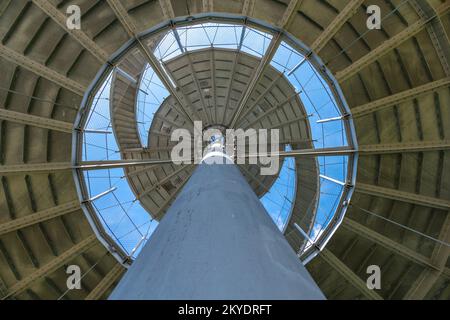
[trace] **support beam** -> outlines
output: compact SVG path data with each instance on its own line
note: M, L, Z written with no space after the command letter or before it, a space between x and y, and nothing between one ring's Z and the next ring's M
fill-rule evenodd
M347 80L356 74L364 68L368 66L386 54L423 30L429 22L435 18L424 19L420 19L399 33L387 40L381 45L370 52L343 70L337 72L335 76L337 81L341 83ZM441 5L437 13L438 16L442 15L450 8L450 3L448 2Z
M272 156L277 155L283 157L290 157L307 156L311 156L315 157L320 156L330 156L349 155L354 154L358 151L345 147L338 147L334 148L312 149L306 149L286 151L275 152Z
M3 280L3 279L0 278L0 300L1 300L6 296L8 291L7 292L7 287ZM1 15L1 11L0 13Z
M448 279L450 276L445 274L446 267L445 266L447 261L450 254L450 248L438 243L435 247L432 254L431 259L432 263L436 265L439 269L439 271L428 269L424 270L413 284L405 295L403 299L408 300L423 300L434 285L441 275L447 276ZM438 238L443 241L450 242L450 213L448 212L444 223Z
M0 119L1 119L21 124L34 126L36 127L58 131L60 132L71 133L73 132L73 123L65 122L48 118L42 117L20 112L13 111L2 108L0 108Z
M6 0L1 3L0 4L0 16L2 16L10 4L13 0Z
M145 189L137 198L137 199L141 199L144 196L158 188L165 183L169 181L175 176L188 169L192 167L193 166L192 164L190 165L182 166L182 167L172 173L168 175L163 179L150 187Z
M205 102L203 94L203 91L201 87L200 82L197 76L190 54L188 54L184 57L188 60L188 64L191 74L191 76L195 84L195 85L198 89L198 93L200 97L201 105L203 112L205 113L206 119L209 123L210 124L212 124L212 120L208 112L206 103ZM189 103L192 104L192 102Z
M67 26L67 16L57 9L50 1L46 0L32 0L34 4L47 14L51 18L72 37L94 56L97 60L103 64L107 62L109 55L101 48L81 30L75 29L69 29Z
M222 123L226 123L227 117L227 110L229 105L232 89L235 73L236 75L236 69L238 62L239 59L242 42L244 38L245 30L245 25L242 29L241 38L240 44L238 46L238 50L236 51L235 52L229 80L228 80L226 97L225 100L224 109L222 119Z
M240 118L242 112L250 98L256 86L259 82L266 68L270 63L280 43L282 38L281 33L275 33L264 55L252 77L249 84L246 89L235 113L230 124L230 128L234 128Z
M241 119L243 119L252 111L253 111L255 106L259 104L261 100L267 96L267 95L273 88L278 82L279 80L283 78L284 74L285 73L280 73L271 83L255 100L249 107L246 111L241 114Z
M304 139L306 138L301 139L297 139L287 138L283 140L280 140L279 142L281 145L286 144L292 144L290 145L301 144L308 143L310 144L314 141L310 139Z
M98 284L86 297L85 300L99 300L105 293L123 274L125 270L121 264L116 264L108 273Z
M164 164L160 164L162 165L157 164L148 166L144 166L139 169L131 171L130 170L127 174L128 177L132 177L142 173L144 173L148 171L152 171L163 166L168 165L173 165L173 163L168 163Z
M376 291L368 289L367 284L360 278L338 258L330 251L326 248L321 251L319 256L341 275L351 284L363 294L367 298L373 300L384 300Z
M431 40L435 48L443 69L446 75L450 77L450 65L449 61L450 57L450 47L449 40L446 33L445 28L442 22L442 19L435 19L427 26L427 30ZM437 14L429 2L429 0L424 1L422 0L411 0L410 3L416 10L423 19L429 18Z
M94 202L99 199L111 193L112 193L117 190L117 187L112 187L102 192L90 197L91 198L85 199L84 198L83 203Z
M268 153L272 157L311 157L334 156L340 156L356 154L358 151L351 149L347 147L339 147L335 148L313 149L305 149L285 151L272 151ZM247 154L242 157L235 157L238 158L258 158L260 154Z
M440 80L430 82L424 85L401 92L363 105L352 108L351 113L354 118L370 114L371 113L377 111L400 104L406 102L410 101L419 97L436 91L442 88L450 86L450 77L447 77Z
M150 64L153 70L166 88L175 99L180 107L179 109L175 104L174 106L180 114L193 124L194 121L191 115L189 114L187 104L187 99L183 100L180 96L184 96L182 92L177 90L172 84L171 80L168 75L163 68L164 68L154 55L140 40L138 40L140 45L141 50L146 58L148 63Z
M277 26L283 29L288 30L296 14L300 7L303 2L303 0L291 0L287 8L284 13L282 18L277 24Z
M99 243L95 235L91 235L79 243L75 245L54 259L50 262L38 269L9 288L7 296L4 299L8 297L15 296L26 290L32 283L52 273L66 264L82 253Z
M159 0L159 3L161 8L163 12L164 18L167 20L173 19L175 16L173 8L170 0Z
M343 227L365 238L372 241L397 254L405 258L423 266L432 268L433 270L438 268L432 264L430 259L412 250L401 244L396 242L381 234L376 232L369 228L364 226L353 220L347 217L345 217L342 224Z
M138 31L133 21L132 21L125 8L119 0L107 0L108 5L109 5L114 12L120 22L129 36L135 38L138 33Z
M216 124L218 120L217 109L217 96L216 75L216 69L215 52L214 48L210 48L210 64L211 78L210 76L211 83L211 87L212 91L210 95L212 97L208 99L208 100L212 98L213 102L212 105L214 112L214 117L211 113L211 118L215 120L214 121Z
M450 210L450 201L448 200L430 197L389 188L387 188L365 184L363 183L356 183L356 190L357 192L370 195L404 202L437 209L446 210Z
M245 16L250 16L252 15L256 0L244 0L242 11L242 14Z
M350 0L343 9L336 17L319 36L314 42L311 47L311 50L317 53L319 53L326 45L336 34L349 19L355 14L357 10L361 5L364 0Z
M68 162L52 162L48 163L34 163L24 164L4 165L0 166L0 175L3 176L10 175L23 174L33 172L33 173L44 172L52 172L64 170L68 170L72 169L72 164Z
M346 182L341 181L325 175L320 174L319 176L320 178L336 184L341 186L344 187L348 185L348 183Z
M160 218L162 213L166 210L168 205L178 196L179 192L183 189L184 185L188 182L191 176L191 174L188 178L187 176L186 178L181 184L176 187L175 191L171 194L169 196L160 207L154 214L154 217L156 217Z
M215 0L202 0L203 13L204 12L213 12L214 10L214 6L213 1Z
M448 150L450 149L450 140L444 140L440 141L429 141L407 142L388 144L361 145L360 145L358 151L360 155L371 155L404 153L425 152Z
M349 116L347 115L348 116L344 115L343 115L341 116L334 117L318 120L316 122L317 124L330 123L328 122L340 121L345 119Z
M302 2L304 0L290 0L289 4L284 12L282 19L278 21L277 26L281 28L283 28L287 27L289 22L291 21L293 16L297 11L299 6Z
M282 122L266 127L265 125L263 129L269 130L274 129L281 129L286 126L295 123L299 123L297 122L303 121L311 117L311 115L307 115L305 116L301 116L293 118L289 118L289 120L283 121ZM258 134L258 132L255 128L254 134L249 136L249 140L250 139ZM246 129L248 128L247 126Z
M135 160L130 159L126 160L120 160L98 161L87 161L81 162L81 164L75 167L76 169L87 170L99 170L108 169L121 168L133 166L146 165L152 165L156 164L158 165L172 163L174 162L170 159L166 160L154 159L139 159ZM185 159L188 160L190 159Z
M271 114L281 109L281 107L295 99L295 98L301 93L297 92L296 93L290 96L286 99L280 103L269 109L258 116L253 120L250 121L243 129L247 129L252 126L259 121ZM243 117L240 118L242 119L240 123L241 125L243 120L244 121Z
M0 235L6 234L41 222L52 219L77 210L80 209L80 204L78 200L75 200L62 205L57 206L44 210L25 216L0 224Z
M130 36L136 39L137 42L142 53L158 77L166 88L179 104L181 108L181 114L188 120L193 124L193 120L191 116L187 111L187 107L185 102L181 99L178 91L174 88L168 75L163 68L162 64L158 60L155 56L143 42L139 39L138 34L138 30L134 22L127 12L122 3L118 0L107 0L109 5L116 15L129 35Z
M86 87L71 79L27 57L22 54L15 51L1 44L0 45L0 57L1 57L32 72L55 83L56 84L65 88L75 93L80 96L83 96L85 91L86 91Z
M309 119L312 115L304 115L297 117L288 119L288 120L280 122L280 123L272 125L273 126L264 127L264 129L280 129L288 125L302 121Z
M445 267L443 270L442 274L448 278L450 278L450 269L449 267Z
M152 117L155 119L159 119L162 122L170 125L176 128L179 128L183 126L183 124L179 124L173 121L167 119L163 116L158 114L156 114Z

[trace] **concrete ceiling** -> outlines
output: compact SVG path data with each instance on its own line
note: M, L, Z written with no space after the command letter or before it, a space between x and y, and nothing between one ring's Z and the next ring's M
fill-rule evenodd
M0 0L0 68L2 76L0 92L0 207L0 297L23 299L56 299L63 295L66 299L106 298L125 270L97 239L80 207L71 171L62 165L71 161L72 127L84 93L100 68L114 52L137 34L171 18L205 12L228 13L252 17L286 30L314 50L322 59L339 83L353 114L359 146L358 176L355 193L343 223L326 247L307 267L327 297L331 299L450 299L449 248L416 233L404 230L374 215L390 219L435 238L449 243L450 175L450 74L449 61L450 3L442 0L409 1L383 21L381 31L366 32L367 5L378 4L384 13L391 12L401 1L387 0L345 1L335 0L252 0L238 1L164 0L50 1ZM83 289L66 292L66 265L79 264L83 272L93 268L83 280ZM83 11L81 31L66 30L64 9L70 4L78 4ZM365 283L367 265L378 264L382 271L382 288L378 291L368 290Z

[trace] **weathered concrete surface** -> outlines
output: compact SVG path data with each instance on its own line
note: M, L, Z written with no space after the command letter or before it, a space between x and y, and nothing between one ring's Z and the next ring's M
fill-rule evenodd
M111 295L110 299L323 299L325 298L297 257L262 205L259 200L235 165L213 165L201 164L196 170L143 249L140 255Z

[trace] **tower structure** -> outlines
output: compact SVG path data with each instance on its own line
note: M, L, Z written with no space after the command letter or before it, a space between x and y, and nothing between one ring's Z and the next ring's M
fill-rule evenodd
M225 300L236 299L324 299L323 295L263 206L260 201L235 164L230 156L225 153L224 137L214 136L203 159L169 209L159 226L145 246L137 259L111 295L110 299L198 299L202 300L211 299Z
M262 176L259 164L240 164L236 167L327 299L446 299L450 297L449 247L450 171L450 122L449 1L431 0L386 1L276 0L88 0L0 0L0 243L0 299L106 299L133 265L163 224L169 209L200 168L193 164L174 164L169 155L175 143L170 138L178 128L193 132L193 122L232 129L280 129L280 170L273 176ZM82 290L67 290L67 267L80 267ZM381 289L367 288L368 271L375 265L381 269ZM68 6L78 6L82 15L79 30L66 23ZM381 14L379 29L374 27L373 12Z

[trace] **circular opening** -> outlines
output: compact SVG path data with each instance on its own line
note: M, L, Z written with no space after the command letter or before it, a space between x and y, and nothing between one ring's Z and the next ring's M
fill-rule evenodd
M260 199L269 214L302 259L308 261L326 244L342 220L353 190L356 168L357 155L354 151L357 145L350 113L338 86L320 60L295 38L277 29L264 26L256 21L209 16L198 19L182 20L150 31L139 39L155 60L143 59L137 42L122 50L103 68L87 93L79 117L74 161L78 167L74 172L85 212L99 237L121 261L130 261L134 259L157 226L158 221L188 178L193 167L177 168L165 158L170 152L170 145L152 144L152 139L158 136L169 136L174 127L182 127L182 105L178 104L173 94L189 96L177 74L178 68L191 68L200 101L185 98L194 105L190 115L202 114L207 127L218 125L228 128L235 115L237 126L244 128L277 128L283 133L281 144L286 153L281 162L277 176L263 186ZM265 91L255 87L249 91L250 97L239 111L241 99L233 104L222 97L223 105L217 102L219 87L232 91L241 76L252 80L259 69L249 67L247 72L235 61L242 57L242 62L265 64L277 78L271 78L273 89L283 80L292 94L277 97L269 88ZM151 203L156 196L147 201L137 192L135 179L155 168L169 173L162 180L155 175L157 182L150 192L159 191L160 203ZM195 69L196 60L191 60L201 55L209 55L210 68L201 79L201 70ZM160 164L128 165L132 161L143 161L159 157ZM178 112L178 121L163 112L165 103ZM310 151L310 156L301 155L302 151ZM242 171L251 180L252 173ZM225 61L228 56L234 56L235 60ZM262 181L252 181L256 185Z

